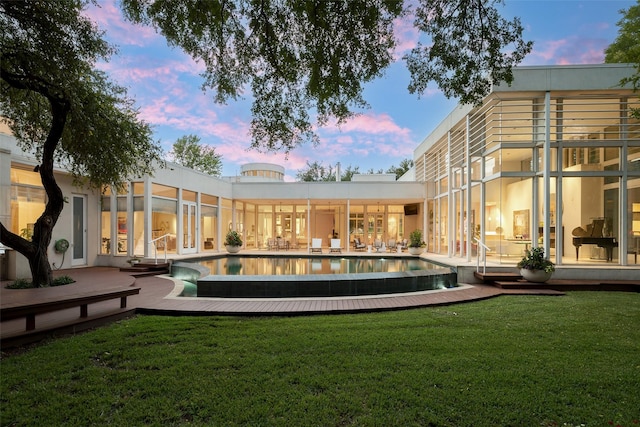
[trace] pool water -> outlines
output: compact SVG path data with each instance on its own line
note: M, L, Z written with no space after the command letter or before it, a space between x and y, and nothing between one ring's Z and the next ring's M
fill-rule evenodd
M414 292L457 287L457 275L450 267L442 266L418 258L314 257L264 257L228 256L221 258L198 260L198 268L206 267L211 273L194 281L194 285L186 285L181 296L233 298L284 298L307 297L338 297L372 295Z
M421 259L395 258L373 258L358 257L354 258L324 257L256 257L231 256L222 258L203 260L198 260L199 264L209 269L211 275L241 275L245 276L262 275L314 275L337 274L387 273L421 270L439 270L448 271L447 267L440 266Z

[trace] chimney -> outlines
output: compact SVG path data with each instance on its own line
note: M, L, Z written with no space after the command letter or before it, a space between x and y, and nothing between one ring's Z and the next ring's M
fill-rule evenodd
M336 176L336 181L339 182L341 181L341 166L340 162L337 162L336 167L336 172L335 170Z

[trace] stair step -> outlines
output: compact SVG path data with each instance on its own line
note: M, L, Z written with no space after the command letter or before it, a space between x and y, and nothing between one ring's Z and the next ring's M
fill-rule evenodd
M153 270L145 271L129 272L129 275L136 277L156 276L157 275L168 274L171 272L167 269L165 270Z
M496 282L497 281L514 282L522 278L521 274L516 273L506 272L489 272L483 273L475 271L474 275L477 279L481 280L486 283Z
M155 275L166 274L170 273L169 263L158 263L142 262L133 265L129 267L121 267L119 271L130 273L131 276L139 277Z
M147 268L151 270L169 269L169 263L156 263L158 264L151 262L142 262L137 264L137 266Z

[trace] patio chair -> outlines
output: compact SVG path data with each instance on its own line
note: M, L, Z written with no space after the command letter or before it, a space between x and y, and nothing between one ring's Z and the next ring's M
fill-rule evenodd
M382 246L382 240L380 239L374 239L374 243L373 245L374 251L379 252L379 250Z
M390 239L389 240L387 246L387 250L391 252L396 251L397 247L396 239L392 238Z
M310 248L310 252L313 253L315 252L322 253L322 239L320 238L312 238L312 244Z
M356 237L355 239L354 237L354 249L357 251L364 251L366 247L367 246L363 243L361 243L360 239Z
M288 242L283 238L278 238L276 239L277 243L277 246L278 250L288 250Z
M277 249L277 245L274 238L271 238L267 239L267 244L268 250L272 250Z
M341 253L341 240L339 239L331 239L330 246L330 252L333 253Z

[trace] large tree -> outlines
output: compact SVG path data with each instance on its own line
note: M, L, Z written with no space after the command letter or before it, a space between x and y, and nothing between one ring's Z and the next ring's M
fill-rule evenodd
M311 163L307 160L306 167L297 171L296 178L297 181L306 182L319 182L336 181L335 172L332 165L325 166L322 162L316 161Z
M197 135L187 135L177 139L172 148L170 155L175 162L186 167L214 176L220 176L222 171L222 156L216 153L214 147L200 144L201 140Z
M396 175L396 179L398 179L414 166L414 164L413 160L409 159L404 159L400 162L399 166L391 166L387 171L387 173L392 173Z
M307 160L306 167L297 171L296 177L297 181L306 182L329 182L338 180L336 176L338 172L337 167L334 169L333 165L329 164L327 167L321 162L315 161L311 163ZM351 181L353 176L354 175L359 173L359 166L354 166L350 165L340 171L340 177L341 181Z
M620 82L623 86L630 83L635 91L640 90L640 0L636 4L628 9L619 11L623 16L621 20L617 23L619 27L618 36L611 45L609 45L605 51L605 62L610 63L632 63L636 65L636 73ZM638 118L640 118L640 109L635 109L632 113Z
M429 81L435 81L447 96L460 98L462 102L479 102L489 89L492 81L512 81L511 69L532 49L532 43L522 40L522 27L519 20L505 21L494 7L503 0L421 0L412 11L413 0L386 0L122 0L124 14L134 22L152 25L165 36L170 44L180 47L205 66L204 87L214 89L216 101L223 102L240 97L247 88L253 97L251 130L253 148L288 151L304 141L317 141L311 113L316 116L317 125L322 126L331 118L340 123L352 116L354 109L368 106L363 97L364 84L380 76L394 59L394 20L413 14L417 28L431 38L431 43L418 45L406 58L411 75L409 91L423 93Z
M86 0L58 0L28 1L0 0L0 111L23 149L32 152L40 162L35 169L40 175L47 197L44 211L35 224L30 241L10 231L0 222L0 241L28 258L34 286L46 286L52 282L52 274L47 253L54 227L63 209L65 198L54 177L54 163L62 165L73 174L76 184L98 189L105 185L120 186L127 177L143 176L152 173L152 165L161 159L161 149L151 139L151 131L148 125L139 120L138 114L123 88L114 84L94 68L96 60L107 60L114 49L103 40L102 34L81 12L88 5Z

